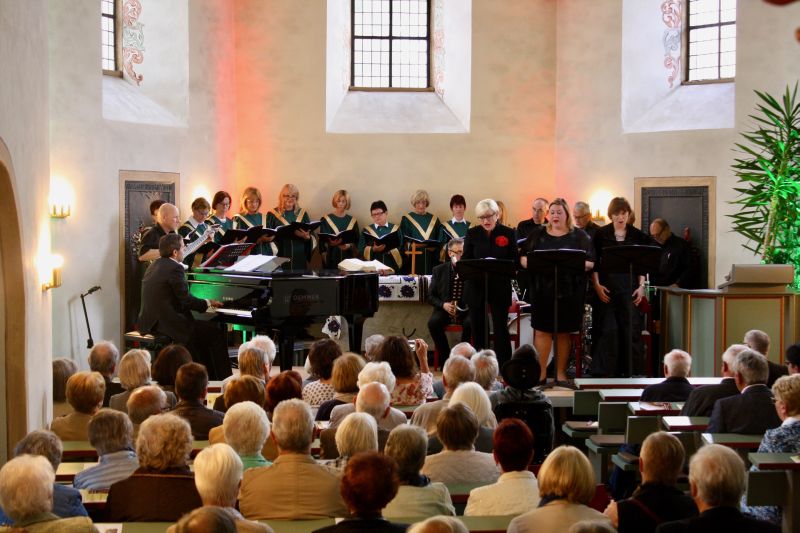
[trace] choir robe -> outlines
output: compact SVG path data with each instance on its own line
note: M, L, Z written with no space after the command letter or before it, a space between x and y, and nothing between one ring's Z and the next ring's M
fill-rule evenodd
M355 257L358 249L358 242L350 244L348 249L343 250L336 246L331 246L321 240L320 247L324 255L324 265L326 269L338 269L338 264L344 259ZM360 235L358 223L352 215L346 214L342 218L331 213L321 218L320 232L329 233L336 233L344 231L348 229L354 229L356 235Z
M233 218L233 225L234 229L248 230L250 228L256 226L264 226L264 216L260 213L255 213L251 214L245 213L238 213ZM249 253L252 255L277 255L277 246L272 242L257 244Z
M400 229L405 241L405 251L411 251L413 242L406 238L410 237L428 240L441 241L441 225L437 217L430 213L420 215L414 212L410 212L403 216ZM415 274L431 274L434 266L440 264L440 247L424 249L418 245L417 252L422 252L415 256ZM404 272L411 273L412 257L409 253L404 253Z
M446 262L447 258L447 243L454 238L464 239L471 225L469 221L463 220L460 222L455 222L452 220L441 222L440 240L444 243L441 250L440 257L440 262Z
M185 222L179 227L178 232L184 239L184 243L189 244L198 240L207 229L207 224L203 222L197 224L196 226L192 225L191 219ZM191 268L196 254L192 253L185 256L182 262ZM187 239L186 238L191 232L191 236Z
M397 231L400 244L399 248L389 249L376 253L372 251L372 246L367 245L367 241L362 232L360 239L359 248L365 260L377 260L393 269L396 273L400 273L404 260L401 251L403 247L403 238L398 226L390 222L385 226L377 226L374 224L369 224L365 230L373 232L381 237L393 231Z
M219 243L222 238L227 230L233 229L233 218L227 217L224 222L215 215L211 215L207 220L206 223L212 225L219 225L219 228L217 232L214 237L214 242Z
M278 251L277 256L284 257L290 259L290 263L284 266L284 270L307 270L313 247L312 239L306 240L298 238L276 238L274 242L277 246ZM307 223L311 221L305 210L301 208L297 211L280 211L276 208L270 210L267 215L267 227L274 228L294 222L300 222Z

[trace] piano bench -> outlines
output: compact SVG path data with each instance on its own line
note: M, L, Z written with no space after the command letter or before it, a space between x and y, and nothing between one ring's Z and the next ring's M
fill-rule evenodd
M133 348L145 349L151 352L155 356L159 350L172 342L172 339L168 337L160 335L155 336L151 334L142 334L136 330L124 333L124 344L126 351Z

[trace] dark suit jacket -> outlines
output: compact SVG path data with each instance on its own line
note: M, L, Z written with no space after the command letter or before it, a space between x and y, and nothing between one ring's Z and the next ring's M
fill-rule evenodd
M111 396L118 394L124 393L125 389L118 383L113 382L110 378L104 376L105 386L106 384L104 399L103 403L103 407L108 407Z
M707 432L714 433L762 434L768 429L772 429L781 425L781 421L775 410L770 389L764 384L750 386L740 394L719 400L714 404Z
M472 227L466 234L464 252L462 260L491 258L517 261L518 256L514 233L512 229L498 223L489 236L481 226ZM510 278L490 276L488 286L488 300L491 306L500 306L504 311L511 305L511 287ZM465 280L465 298L471 309L481 309L484 302L484 282Z
M196 440L208 440L208 434L211 429L222 424L224 419L224 413L207 408L201 401L195 401L181 400L171 412L185 419L191 426L193 438Z
M160 472L139 468L128 478L111 485L107 501L105 521L116 522L155 522L175 522L185 513L202 506L202 502L196 488L192 472L187 468L182 469L178 468Z
M715 402L720 399L738 395L739 391L736 385L733 377L725 378L718 385L708 385L695 388L689 396L681 411L681 415L686 416L703 416L708 417L711 415Z
M767 386L771 388L772 386L779 377L786 375L788 375L788 369L786 365L781 365L768 360L768 370L769 370Z
M142 288L141 309L139 319L139 332L144 333L159 333L167 336L177 343L187 344L190 339L193 319L191 310L202 312L207 309L207 302L189 294L184 268L177 262L169 258L160 258L149 266L142 280Z
M659 523L693 517L698 515L698 510L692 498L676 488L654 483L646 483L639 487L630 498L618 502L618 512L619 524L617 529L619 533L646 533L654 531ZM647 508L651 513L646 512L641 506ZM656 521L657 516L660 522Z
M731 507L717 507L707 510L698 516L678 521L668 522L661 525L656 529L656 533L729 533L733 531L737 533L778 533L780 528L772 524L751 518L741 513L738 509Z
M342 521L337 524L315 530L314 533L358 533L364 531L390 533L401 533L407 531L408 525L391 522L382 518L356 519L347 519Z
M594 240L596 232L601 226L590 220L583 229L589 236L592 240Z
M686 400L694 389L686 378L680 377L669 377L660 383L648 386L644 389L641 397L641 401L648 402L682 402Z
M437 308L443 308L443 303L451 301L450 294L450 285L452 270L451 262L449 260L447 263L439 265L433 268L431 281L429 285L428 296L428 303Z
M541 226L541 225L534 222L532 218L521 221L517 226L516 231L515 239L518 241L527 238L531 231L535 228Z

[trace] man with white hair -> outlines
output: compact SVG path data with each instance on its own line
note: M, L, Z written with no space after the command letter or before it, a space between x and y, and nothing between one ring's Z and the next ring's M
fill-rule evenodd
M461 342L452 347L447 358L457 355L470 359L478 352L469 342ZM434 381L433 388L438 399L441 399L445 396L446 392L442 379L438 379ZM487 351L491 353L496 355L492 349Z
M53 513L53 496L55 477L55 470L45 457L32 455L21 455L6 463L0 470L0 505L13 522L15 531L42 532L87 533L96 531L90 519L84 516L80 517L61 518Z
M223 443L217 443L202 450L195 459L193 465L195 484L204 506L216 506L225 511L235 521L237 533L270 533L274 531L267 525L245 519L235 506L243 473L243 466L240 458L231 446ZM179 530L174 524L166 532L173 533Z
M383 384L386 388L390 395L396 385L396 379L388 362L383 361L381 362L368 362L359 373L357 383L359 390L368 384L375 382ZM408 422L406 414L398 409L390 407L387 413L382 417L377 419L379 428L390 431L395 427ZM357 395L353 402L337 406L331 411L330 422L328 427L332 429L336 428L347 415L356 411L356 407Z
M289 399L279 403L274 410L271 435L278 447L279 455L272 466L247 469L244 474L239 499L239 507L244 516L253 520L283 519L290 520L347 516L347 510L339 493L339 476L336 470L317 463L310 454L313 437L314 419L309 405L298 399Z
M138 431L141 424L149 417L164 412L169 406L166 394L161 388L155 385L147 385L136 388L132 391L126 403L127 412L133 424L134 438L138 435Z
M767 359L768 371L767 386L771 387L778 378L788 374L788 367L780 365L769 360L768 356L771 343L771 339L767 333L761 330L753 329L745 333L743 341L749 348L761 354Z
M692 358L687 352L677 349L673 349L664 356L663 365L665 380L660 383L648 386L642 391L641 402L685 402L693 389L687 378L690 374Z
M685 416L706 417L710 416L715 402L720 399L740 394L734 379L733 367L736 355L749 348L743 344L732 344L722 355L721 374L723 378L719 384L701 386L694 389L687 399L681 411L681 415Z
M497 379L499 372L499 365L496 355L493 350L488 349L484 349L474 355L470 358L475 367L476 375L475 381L488 393L499 390L502 390L503 386Z
M738 354L734 363L734 379L740 394L719 400L714 404L707 431L711 433L727 433L762 434L768 429L772 429L781 425L781 421L776 412L771 391L766 385L768 370L765 357L758 352L748 349Z
M116 394L120 394L126 391L121 384L112 380L119 360L119 350L111 341L103 340L94 344L88 356L88 362L91 371L95 371L101 374L105 382L105 390L103 403L103 407L108 407L110 397Z
M366 361L371 361L373 360L379 346L384 340L384 336L380 334L374 334L367 337L364 341L364 355Z
M361 386L355 401L355 412L369 415L376 421L376 436L377 440L376 449L382 452L391 430L378 425L378 421L386 420L390 411L391 394L383 383L373 382ZM328 459L337 457L342 451L338 447L338 435L344 420L334 428L328 427L320 433L320 442L323 456ZM404 415L403 424L407 420ZM354 413L349 413L346 418Z
M338 457L332 461L324 463L343 472L350 457L358 453L368 451L378 451L378 428L374 417L365 412L350 413L335 431L335 446Z
M437 417L440 411L448 406L450 397L457 387L462 383L475 381L475 367L471 360L460 355L451 355L444 364L442 378L445 389L445 396L440 400L424 403L415 410L411 420L412 424L422 427L427 431L429 435L435 433Z
M746 486L746 475L744 462L734 450L721 445L713 444L702 447L694 454L690 462L689 473L690 491L700 513L699 516L677 521L663 523L655 530L660 533L683 533L690 532L707 533L719 531L734 531L744 533L777 532L781 530L776 526L753 518L740 512L739 502Z

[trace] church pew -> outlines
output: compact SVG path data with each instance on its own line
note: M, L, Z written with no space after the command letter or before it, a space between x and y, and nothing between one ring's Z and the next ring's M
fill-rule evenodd
M746 504L752 506L759 506L764 505L783 507L783 521L781 527L783 533L797 532L800 528L800 506L796 505L800 497L800 472L797 468L792 470L762 470L748 471L747 491L745 497ZM767 455L765 454L749 454L753 455Z
M644 389L640 388L631 389L625 388L627 389L599 389L599 392L601 401L610 402L628 402L639 401L639 400Z
M684 403L680 402L670 402L667 406L667 402L645 402L635 401L628 403L628 407L631 414L635 416L659 416L678 415Z
M800 470L800 456L796 453L765 453L748 453L748 461L759 470ZM799 458L795 461L793 458Z
M600 395L598 390L579 390L574 392L573 396L572 413L575 416L589 416L594 420L584 421L578 421L568 420L562 426L562 431L571 438L580 440L582 441L597 433L597 427L596 418L598 405L600 401Z
M591 435L585 442L587 449L587 456L592 464L597 481L604 482L608 480L609 472L609 457L617 452L619 448L624 442L624 433L627 426L628 410L627 403L617 402L599 402L598 407L598 431L596 435Z
M641 445L647 436L659 430L660 420L658 416L630 416L627 420L627 425L625 435L625 443L632 445ZM639 467L638 462L638 456L625 452L615 453L611 458L611 462L625 471L638 471Z
M662 419L662 425L666 431L675 431L679 432L692 431L705 431L708 426L710 418L708 417L667 416L663 416Z
M665 378L657 377L655 378L581 378L575 379L575 384L579 390L612 389L626 388L630 389L641 388L662 382ZM712 384L719 384L723 378L721 377L689 377L688 380L694 387Z
M97 461L97 454L95 448L87 441L62 441L63 449L62 460L66 462L87 461ZM191 457L195 456L203 449L209 446L209 440L198 440L193 442L193 448L191 453Z
M720 444L738 450L757 449L759 446L763 437L762 433L753 435L730 433L702 433L701 438L704 444Z

